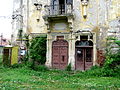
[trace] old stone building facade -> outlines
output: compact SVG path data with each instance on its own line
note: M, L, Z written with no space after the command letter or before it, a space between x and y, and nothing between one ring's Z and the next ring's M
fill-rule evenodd
M23 33L27 33L31 37L33 37L37 35L47 35L47 43L46 66L51 67L49 68L65 69L67 65L71 63L72 69L79 70L86 70L90 68L91 66L100 64L103 59L104 61L104 52L106 45L106 38L111 36L114 37L120 37L120 4L119 0L20 0L16 1L13 3L17 6L14 7L13 14L13 39L14 37L13 41L14 45L17 38L18 30L23 30Z

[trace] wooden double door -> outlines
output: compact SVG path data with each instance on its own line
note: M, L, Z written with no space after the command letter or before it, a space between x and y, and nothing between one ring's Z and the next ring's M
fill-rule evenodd
M68 64L68 42L64 40L56 40L58 41L54 41L52 45L52 67L58 69L65 69Z
M93 47L76 47L75 52L75 63L76 67L75 65L76 69L77 70L85 70L90 69L91 66L93 66Z

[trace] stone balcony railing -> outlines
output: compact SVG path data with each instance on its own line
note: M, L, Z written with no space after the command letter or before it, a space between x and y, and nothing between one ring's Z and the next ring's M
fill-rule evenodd
M50 6L46 5L45 8L45 16L50 16L61 15L65 15L72 14L73 8L72 9L72 4L61 4L59 5L48 5Z

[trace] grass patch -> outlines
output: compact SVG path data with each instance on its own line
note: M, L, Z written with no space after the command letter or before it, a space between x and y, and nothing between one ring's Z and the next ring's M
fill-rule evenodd
M69 71L52 70L44 72L44 71L39 72L37 71L32 70L28 68L22 67L24 68L0 68L0 89L10 90L23 89L34 90L32 89L45 90L94 90L119 90L120 88L120 78L118 77L101 77L85 75L85 74L79 71L75 71L67 72Z

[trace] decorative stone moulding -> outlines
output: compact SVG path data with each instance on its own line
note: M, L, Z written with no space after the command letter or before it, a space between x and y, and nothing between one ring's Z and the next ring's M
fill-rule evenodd
M81 0L83 6L87 6L89 1L90 0Z
M42 8L42 4L36 3L34 3L34 5L36 8L36 10L41 10Z
M87 8L89 0L81 0L81 2L83 10L83 17L86 18L87 18Z

